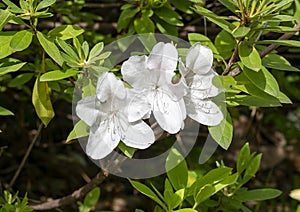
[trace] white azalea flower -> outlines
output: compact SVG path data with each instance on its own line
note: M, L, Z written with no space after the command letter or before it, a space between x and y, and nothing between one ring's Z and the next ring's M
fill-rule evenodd
M180 73L185 77L181 79L186 83L189 88L188 93L184 98L185 103L188 116L198 122L205 125L210 126L216 126L221 122L223 118L223 114L219 108L210 98L217 96L220 92L212 83L212 79L217 74L212 68L213 58L213 54L211 50L207 47L200 45L200 43L195 43L189 50L186 57L186 68L181 60L179 62L179 67Z
M132 96L129 108L129 121L135 121L144 118L148 118L152 110L156 120L162 129L172 134L177 133L183 125L183 122L186 116L185 108L183 98L186 93L187 88L184 83L172 84L172 78L178 62L178 53L176 49L172 44L160 42L154 46L149 56L132 56L122 64L121 71L124 80L128 82L133 87L132 92Z
M150 146L155 140L153 131L145 122L138 120L132 123L128 121L127 106L127 92L121 80L117 79L113 73L104 73L97 82L96 95L87 97L79 101L76 107L76 112L79 117L91 127L87 145L86 148L86 152L92 159L102 159L112 152L119 142L121 140L128 146L140 149L144 149Z

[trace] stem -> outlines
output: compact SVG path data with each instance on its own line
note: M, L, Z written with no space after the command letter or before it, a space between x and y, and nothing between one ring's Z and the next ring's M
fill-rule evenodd
M38 130L32 141L27 150L18 168L9 184L9 188L11 188L13 186L19 175L27 160L34 145L38 139L39 136L42 130L43 124L41 123L38 128Z
M77 200L82 198L90 191L94 188L101 184L108 175L108 173L100 171L89 183L76 190L72 193L68 195L61 198L52 200L48 202L46 202L39 204L34 205L30 205L28 206L35 210L48 210L67 205L74 203Z
M234 51L228 63L226 68L222 74L224 76L228 74L230 70L230 69L234 63L238 55L238 45L239 45L241 41L239 40L235 49L234 50Z

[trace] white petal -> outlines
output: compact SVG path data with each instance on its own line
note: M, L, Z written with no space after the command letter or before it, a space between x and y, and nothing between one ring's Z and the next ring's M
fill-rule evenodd
M112 99L115 98L121 99L125 99L126 97L126 91L122 81L121 80L116 78L116 76L112 73L111 73L105 72L107 73L102 74L100 78L98 80L96 89L96 93L98 100L102 103Z
M146 66L147 58L146 56L131 56L129 59L122 64L121 71L124 80L129 83L132 87L140 89L142 89L148 86L150 73Z
M77 116L90 126L92 126L95 122L97 118L100 114L100 112L97 108L96 110L96 96L89 96L79 101L78 102L76 106L76 112Z
M88 142L86 147L86 151L87 155L94 159L101 159L105 157L113 151L117 146L120 140L120 135L115 131L115 127L112 121L111 121L105 120L107 121L101 122L100 126L95 125L91 128L89 137Z
M128 146L135 148L142 149L148 148L150 145L154 143L155 139L154 134L152 130L146 123L142 121L138 121L133 123L129 123L126 119L126 117L122 117L120 114L119 119L120 117L120 122L122 126L122 134L123 134L121 138L124 143Z
M193 45L189 50L186 57L186 64L187 68L193 71L194 73L199 74L205 74L209 72L212 66L213 60L213 54L211 49L205 46L203 46L199 43L197 43Z
M186 107L188 116L201 124L209 126L215 126L219 124L222 120L224 116L219 108L215 103L208 99L206 100L200 100L192 102L186 103Z
M147 64L148 69L163 71L174 71L176 68L178 60L178 53L176 49L172 44L168 43L158 42L153 48L150 54Z
M158 92L156 96L155 97L153 107L153 113L156 120L162 129L163 129L169 133L173 134L177 133L180 129L182 125L183 119L183 112L180 105L180 102L176 101L174 101L166 94L162 92Z
M132 89L130 89L128 93L128 100L127 109L128 121L130 122L134 122L143 119L144 117L148 117L151 112L151 107L152 109L151 103L147 100L149 100L148 97L149 94L146 89L140 92L136 90Z
M179 71L182 76L182 77L186 76L186 75L188 72L189 71L185 66L180 57L179 60Z

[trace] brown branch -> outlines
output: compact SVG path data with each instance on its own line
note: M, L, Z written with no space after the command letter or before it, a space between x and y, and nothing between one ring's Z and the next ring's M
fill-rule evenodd
M9 184L9 188L11 188L14 184L18 177L26 162L29 156L34 145L38 139L41 132L42 131L43 123L41 123L38 128L37 132L29 146L19 166L12 179Z
M271 44L260 53L260 57L262 58L264 57L271 52L279 47L281 45L275 44ZM236 68L229 72L228 75L234 77L238 75L243 71L239 68L241 67L236 67ZM295 33L288 33L284 34L280 37L279 36L278 40L287 40L291 38L291 37L295 35ZM300 29L300 23L299 23L294 26L295 29Z
M228 74L237 57L238 55L238 46L240 42L239 40L236 47L237 48L235 48L233 53L228 63L226 68L222 74L224 76Z
M28 206L35 210L48 210L56 208L74 203L75 201L80 199L84 197L87 193L100 184L101 184L108 175L108 173L107 172L103 172L101 171L88 183L80 188L69 195L64 197L39 204L34 205L30 205Z

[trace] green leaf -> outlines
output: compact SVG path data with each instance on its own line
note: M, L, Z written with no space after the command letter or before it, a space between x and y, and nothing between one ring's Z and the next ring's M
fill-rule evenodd
M177 207L182 203L184 196L184 192L185 190L183 189L178 190L174 194L173 191L167 190L164 191L164 197L165 201L167 204L169 209L171 210Z
M143 14L140 18L136 18L134 21L134 23L135 31L140 34L145 33L153 33L155 31L155 27L154 24L151 19L147 16Z
M4 25L9 21L11 14L9 11L0 9L0 31L1 31Z
M0 106L0 116L5 116L14 115L14 113L7 109Z
M164 34L168 34L171 35L176 36L178 35L178 31L176 26L172 25L171 25L163 20L154 16L153 18L156 23L156 25L159 31Z
M21 62L23 63L18 63L13 65L7 66L0 66L0 76L2 76L8 73L15 72L22 68L26 63L27 62Z
M51 38L60 38L61 40L65 40L73 38L78 36L84 32L84 31L81 27L72 25L62 25L60 26L55 28L50 31L49 30L48 36Z
M174 148L173 147L170 151L168 156L166 162L165 166L167 171L167 175L169 179L175 190L178 190L186 187L188 178L188 172L187 165L183 157L180 153L179 151Z
M153 200L157 203L162 207L165 209L166 209L166 206L164 204L159 198L150 188L143 184L139 182L131 180L129 180L129 181L133 187L143 194L147 196Z
M16 77L9 82L8 86L11 87L18 87L26 83L30 80L31 80L34 75L33 73L25 73L21 74Z
M236 199L237 198L241 201L261 201L275 198L281 195L282 192L280 190L269 188L265 188L261 189L256 189L242 192L238 192L236 195Z
M123 29L127 28L130 23L133 19L136 14L140 11L140 8L136 7L129 7L125 9L121 12L121 13L118 20L117 31L119 32Z
M21 13L25 12L24 10L20 8L12 2L9 0L2 0L8 7L11 12L16 13Z
M241 67L244 73L247 78L252 83L258 88L265 92L266 93L271 95L272 96L277 97L280 91L279 88L277 81L269 71L263 66L262 65L261 71L257 72L242 66Z
M246 143L242 148L239 153L237 161L237 172L240 174L245 170L248 164L250 157L250 152L249 143Z
M291 65L288 60L286 60L283 56L276 54L268 54L262 59L262 63L265 67L274 69L278 70L287 71L291 71L300 72L300 71L298 68L291 66Z
M233 52L236 47L237 43L236 41L231 34L224 30L222 30L216 37L214 42L215 46L220 54L224 59L226 59L230 58Z
M75 76L79 73L78 72L77 70L69 69L64 72L63 72L60 70L51 71L43 74L40 79L41 82L50 81L55 81L63 79L70 77Z
M100 195L100 189L101 188L97 187L95 188L89 192L87 194L84 199L84 205L88 207L89 208L91 208L96 205L99 199Z
M102 51L104 47L104 43L102 42L100 42L96 44L91 50L89 54L89 56L88 61L89 61L98 56L99 56Z
M87 41L84 41L82 44L82 52L83 50L85 60L87 60L87 59L89 52L89 45Z
M300 201L300 189L295 189L291 191L289 195L290 197L298 201Z
M241 95L235 95L235 96L227 98L227 104L231 106L236 106L240 105L256 107L272 107L281 106L280 101L276 98L272 96L268 95L261 96L261 95L257 96Z
M1 45L0 52L0 59L2 59L8 56L14 52L14 51L10 46L10 42L16 32L12 31L9 31L5 32L0 32L0 47Z
M48 7L52 5L57 1L55 0L42 0L37 6L35 10L35 11L39 11L40 10Z
M62 66L63 62L63 60L61 56L60 52L58 48L54 43L53 41L52 41L43 34L42 33L38 31L37 33L37 37L39 41L43 48L46 52L55 62L61 66Z
M236 183L239 176L238 173L235 173L235 174L225 177L224 179L215 185L214 186L215 190L214 194L228 186L233 184Z
M216 126L209 126L208 129L211 136L222 148L227 149L230 145L232 141L233 133L233 129L231 117L229 113L227 111L226 116L223 120L222 120L220 124Z
M41 120L45 126L47 126L54 116L55 116L50 98L49 89L48 91L48 86L47 82L40 82L40 77L38 76L35 82L32 95L32 102L35 108L35 110L38 116Z
M79 138L84 137L89 135L89 127L84 121L80 120L74 125L74 127L72 131L71 131L66 140L67 143L72 140Z
M237 3L236 2L236 1L223 0L219 0L220 3L221 1L221 5L222 4L226 7L232 12L236 14L237 14L237 12L239 8Z
M256 44L274 44L286 46L293 47L299 47L300 49L300 41L292 40L264 40L260 41L257 41Z
M59 46L68 56L72 58L72 60L77 61L75 62L79 62L79 57L75 51L70 44L67 43L59 38L57 38L56 41Z
M29 47L30 43L31 45L33 35L31 31L29 30L22 30L18 32L13 36L13 37L10 42L10 47L15 51L21 51Z
M199 212L197 210L190 208L182 208L184 209L180 209L173 212Z
M180 21L181 17L178 13L171 9L170 7L164 6L165 7L161 7L154 10L155 15L156 15L161 19L165 21L167 23L171 25L178 26L182 26L184 25L183 22Z
M249 176L250 177L254 177L259 168L262 155L263 154L259 154L257 155L252 159L247 167L244 175L245 177Z
M129 158L132 158L136 150L136 149L125 145L123 142L121 142L118 144L118 148Z
M209 172L199 179L195 181L195 183L190 187L189 192L187 196L194 195L194 197L196 196L198 191L203 187L206 185L210 184L213 185L219 183L231 174L232 169L228 167L221 167L209 171Z
M206 200L214 194L215 190L215 188L210 184L208 184L206 185L200 189L195 198L195 204L193 208L197 208L195 207L201 203Z
M191 3L190 1L174 0L172 0L172 4L178 9L185 13L190 14L192 14L193 13L190 8L192 4Z
M262 64L261 63L261 59L259 54L255 48L256 47L250 46L250 48L247 44L247 42L241 42L238 47L239 56L241 60L242 63L248 68L253 70L257 72L261 69Z
M270 26L268 27L260 28L256 28L256 30L260 30L258 31L262 30L266 32L270 32L283 33L294 33L300 30L292 27L282 26Z
M197 33L189 33L188 36L189 41L192 45L198 42L200 42L202 46L203 45L208 46L213 52L214 53L214 57L219 54L219 52L215 46L212 42L207 36Z
M217 15L209 10L206 9L202 7L198 6L195 7L195 12L206 17L212 22L216 24L223 29L229 33L230 33L237 27L224 19L226 18Z
M232 35L236 38L238 39L241 38L245 37L250 31L251 29L248 27L242 26L238 26L237 28L233 30Z

